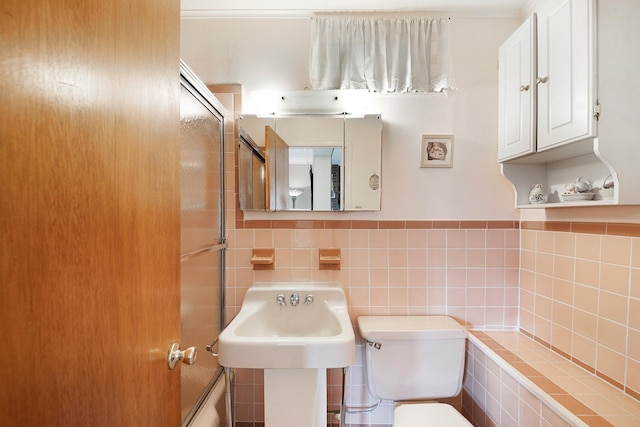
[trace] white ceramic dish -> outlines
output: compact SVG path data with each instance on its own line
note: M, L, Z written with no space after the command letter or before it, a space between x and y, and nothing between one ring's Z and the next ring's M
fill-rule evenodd
M561 194L562 199L564 202L575 201L579 201L592 200L596 194L592 192L586 192L584 193L567 193Z

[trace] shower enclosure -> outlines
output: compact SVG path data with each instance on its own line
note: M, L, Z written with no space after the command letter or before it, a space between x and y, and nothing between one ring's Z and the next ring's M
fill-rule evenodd
M226 243L224 213L224 108L185 64L180 63L181 177L181 342L183 348L198 347L197 362L191 366L181 364L182 426L189 425L223 370L210 352L224 324L224 307L225 259Z

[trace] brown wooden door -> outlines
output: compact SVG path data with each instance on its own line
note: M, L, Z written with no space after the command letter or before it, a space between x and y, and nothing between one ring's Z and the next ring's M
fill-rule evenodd
M175 426L180 424L180 368L170 372L166 360L169 344L180 339L179 302L179 0L78 2L70 0L7 0L0 7L0 344L0 424L4 426Z

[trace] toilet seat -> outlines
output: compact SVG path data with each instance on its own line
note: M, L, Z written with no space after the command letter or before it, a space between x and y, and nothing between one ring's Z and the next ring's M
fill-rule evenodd
M406 404L399 404L394 411L394 416L393 427L473 427L473 425L466 419L454 408L448 404L440 403L408 403Z

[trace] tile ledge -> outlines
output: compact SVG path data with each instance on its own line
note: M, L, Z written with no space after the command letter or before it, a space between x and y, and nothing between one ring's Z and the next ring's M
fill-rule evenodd
M573 413L570 409L563 406L558 402L549 406L556 409L559 404L567 411L590 425L595 417L600 419L599 425L618 425L624 420L633 420L632 424L622 423L626 425L638 425L640 418L640 402L633 394L629 394L577 363L557 353L550 347L526 333L516 329L506 330L477 329L479 330L469 330L469 338L479 349L520 382L526 387L539 398L546 403L554 399L550 394L534 384L534 388L529 387L533 381L491 348L497 347L499 352L507 351L515 357L519 363L523 363L547 380L554 386L562 390L562 394L571 398L578 406L583 405L592 409L593 415L588 415ZM567 386L563 376L557 378L543 368L550 364L557 367L562 366L565 374L582 382L591 388L592 393L574 394L562 388ZM603 393L610 406L606 409L601 408L597 411L591 407L588 400L583 400L587 396L600 395ZM546 361L540 365L532 359L532 354L542 354Z
M506 332L502 330L491 331L493 330L472 330L468 330L468 339L503 369L507 372L515 379L566 421L573 426L589 427L588 425L574 414L554 399L546 392L534 383L526 376L516 369L515 367L500 356L479 338L475 334L479 335L488 332ZM518 334L528 338L527 336L516 330L506 331L514 334Z

